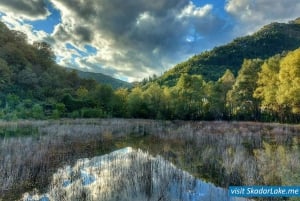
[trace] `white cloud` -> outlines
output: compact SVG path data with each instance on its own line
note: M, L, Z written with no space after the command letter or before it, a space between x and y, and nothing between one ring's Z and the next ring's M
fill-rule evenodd
M190 2L187 6L184 7L178 17L181 18L188 17L186 18L193 17L200 17L200 18L205 16L209 14L211 11L213 7L211 4L208 4L202 7L197 7L194 3Z
M5 22L8 26L11 29L20 31L26 34L28 39L29 44L30 43L33 43L34 41L38 41L43 39L47 37L48 35L46 32L42 31L38 31L33 29L32 25L27 24L23 23L23 21L14 16L6 15L5 15L1 17L1 20Z
M225 6L225 10L234 17L239 24L237 24L237 29L241 29L240 33L241 32L254 32L260 27L271 22L285 22L299 17L300 5L300 0L228 0Z
M150 16L152 15L148 12L143 12L145 13L141 13L136 20L136 25L139 26L140 26L146 23L155 23L155 20L153 16Z

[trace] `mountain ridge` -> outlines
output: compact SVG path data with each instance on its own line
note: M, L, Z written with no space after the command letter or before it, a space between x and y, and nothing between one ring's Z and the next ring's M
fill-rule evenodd
M92 79L96 81L96 82L100 84L104 84L111 85L113 89L122 88L131 88L133 85L131 83L118 79L102 73L91 72L83 71L80 70L67 67L65 68L69 71L71 71L75 70L79 77L85 79Z
M266 25L256 32L251 35L239 37L224 45L216 47L209 51L206 51L194 56L183 62L176 65L172 68L164 73L162 76L157 79L161 85L174 86L181 74L184 73L202 75L206 81L217 81L224 73L228 69L232 71L236 76L242 64L244 59L253 59L257 58L264 59L286 51L296 50L300 45L300 17L288 23L280 23L276 22Z

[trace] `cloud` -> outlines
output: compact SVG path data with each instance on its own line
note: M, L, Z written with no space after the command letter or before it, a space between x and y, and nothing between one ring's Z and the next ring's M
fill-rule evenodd
M89 58L79 58L75 60L78 67L89 67L103 73L121 77L127 76L131 81L139 79L154 73L159 74L171 67L178 62L220 41L225 38L218 36L216 30L220 30L225 23L224 20L212 14L213 6L209 4L199 7L188 0L166 0L154 1L143 0L135 1L131 0L127 1L115 0L106 1L92 0L86 2L78 0L52 0L53 5L61 12L62 20L61 24L57 25L52 36L57 43L69 43L81 51L85 51L84 46L87 44L97 48L97 53ZM206 41L202 39L209 36L213 41Z
M46 18L49 14L49 12L46 5L44 0L1 0L0 3L0 8L1 12L8 13L15 15L17 17L31 20L42 19Z
M277 1L271 0L228 0L225 6L225 10L231 15L235 18L238 23L237 26L241 29L243 26L243 29L249 31L247 32L252 32L256 30L260 27L271 22L278 22L282 21L285 22L299 17L300 4L300 0L275 0Z
M210 13L213 7L211 4L208 4L203 7L197 7L191 2L185 7L184 8L179 16L179 18L190 17L201 17L205 16Z
M91 42L93 38L93 34L92 30L89 29L89 27L79 26L77 26L75 30L76 35L80 38L78 39L84 42Z
M49 0L46 6L43 0L25 0L11 1L2 0L0 6L5 7L3 19L11 28L20 30L26 33L32 41L37 40L44 40L51 44L58 59L59 64L71 67L86 69L111 75L117 77L128 77L129 81L139 80L152 74L160 74L179 62L194 54L218 44L226 39L225 33L230 30L222 28L227 22L213 13L213 5L196 6L191 0L162 0L153 2L148 0L141 0L137 1L131 0L126 1L116 0L105 1L93 0L84 1L80 0ZM35 30L33 26L26 24L26 19L42 18L48 16L50 4L61 13L61 22L54 27L53 32L49 34ZM93 54L89 53L85 46L90 46L94 48ZM13 15L16 11L20 15Z
M273 21L287 21L298 17L300 8L300 0L227 0L224 4L224 11L219 5L207 4L199 6L195 4L195 0L161 0L157 1L141 0L129 0L125 1L119 0L62 0L0 0L1 18L10 28L20 30L27 34L30 41L44 40L51 44L58 59L59 64L71 67L108 74L117 77L128 77L129 81L139 80L154 73L160 74L174 65L197 53L229 41L235 37L256 31L260 27ZM31 25L27 24L27 20L43 19L46 23L52 10L51 5L61 14L61 21L58 21L52 33L37 30ZM92 53L85 47L93 47Z
M33 29L32 25L26 24L24 23L20 20L14 17L7 15L1 17L1 20L5 22L8 26L11 29L20 31L26 34L28 39L29 44L30 43L33 43L34 41L38 41L47 37L48 35L46 32L42 31L38 31Z

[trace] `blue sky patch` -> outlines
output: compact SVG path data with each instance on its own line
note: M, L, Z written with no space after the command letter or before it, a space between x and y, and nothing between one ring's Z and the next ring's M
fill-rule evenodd
M50 14L46 19L42 20L34 20L36 21L25 20L24 22L33 26L35 30L42 30L50 34L51 33L53 32L55 26L61 22L61 16L60 11L53 7L53 5L49 2L47 1L46 3L48 11L49 9Z
M86 50L88 54L92 55L96 55L97 53L97 49L94 47L90 45L85 45L84 47Z

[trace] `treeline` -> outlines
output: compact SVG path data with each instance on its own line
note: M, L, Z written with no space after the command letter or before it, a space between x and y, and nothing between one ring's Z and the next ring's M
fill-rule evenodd
M236 77L230 70L225 71L222 77L215 81L206 81L202 75L193 75L182 72L179 79L174 80L173 86L161 82L157 76L143 84L138 84L132 89L120 89L114 90L111 86L98 84L93 79L80 79L75 71L70 72L55 63L55 57L49 44L42 42L36 42L31 45L27 43L26 35L20 32L9 30L4 24L0 23L0 118L9 120L14 119L25 119L30 118L41 119L66 117L71 118L112 117L166 119L199 120L247 120L266 121L299 122L300 104L300 49L276 55L265 60L257 59L245 59Z
M267 121L294 122L299 122L300 106L300 48L293 51L276 55L265 60L257 59L245 59L236 78L230 70L226 71L223 76L216 81L212 81L206 82L201 75L191 75L183 73L174 87L160 86L156 81L145 88L136 86L129 94L127 100L128 111L130 116L144 118L180 119L193 120L244 120Z

